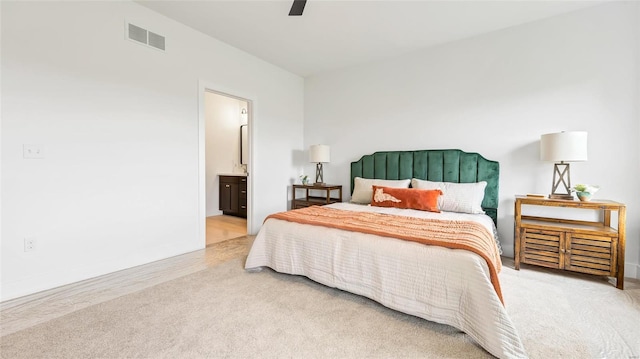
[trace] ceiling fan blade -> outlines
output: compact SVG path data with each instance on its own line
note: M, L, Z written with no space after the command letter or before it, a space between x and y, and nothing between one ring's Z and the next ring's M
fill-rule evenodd
M289 13L289 16L301 16L303 13L304 8L306 4L307 0L294 0L291 9Z

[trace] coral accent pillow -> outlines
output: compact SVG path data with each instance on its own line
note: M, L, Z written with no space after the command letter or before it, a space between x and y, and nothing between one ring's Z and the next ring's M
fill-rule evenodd
M425 190L409 188L394 188L372 185L373 193L371 203L372 206L385 207L390 207L421 210L439 213L438 204L438 197L442 195L442 191L438 189L432 190Z

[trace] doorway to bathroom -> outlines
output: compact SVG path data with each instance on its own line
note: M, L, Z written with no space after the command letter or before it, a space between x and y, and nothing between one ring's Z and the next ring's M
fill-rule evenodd
M204 198L205 206L205 242L207 246L234 238L247 236L247 217L249 212L248 203L249 196L248 171L250 159L249 152L249 132L250 100L207 89L204 92L203 106L204 128L204 179L205 185Z

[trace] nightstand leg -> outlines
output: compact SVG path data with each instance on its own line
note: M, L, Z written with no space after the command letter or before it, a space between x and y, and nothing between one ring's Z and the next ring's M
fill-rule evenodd
M514 262L514 266L516 270L520 270L520 263L521 257L520 259L521 236L521 205L520 201L516 198L514 209L514 216L515 220L514 229L514 258L515 256Z
M618 211L618 248L617 253L618 255L617 264L618 267L616 279L617 278L616 288L623 290L624 288L624 274L625 264L626 230L626 206L621 206Z
M624 274L619 271L617 276L616 279L616 287L621 290L625 289L624 288Z

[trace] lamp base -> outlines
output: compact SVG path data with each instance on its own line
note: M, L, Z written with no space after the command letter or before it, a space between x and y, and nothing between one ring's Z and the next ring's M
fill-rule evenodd
M570 181L570 164L562 162L554 164L554 168L552 188L552 192L549 196L550 199L572 200L574 199L571 193L570 188L571 188ZM564 193L556 193L558 192L566 192Z
M314 183L314 186L326 186L326 183L322 182L318 182Z
M324 184L323 179L323 164L320 162L318 162L316 166L316 180L315 184L317 185L321 185Z
M551 199L555 199L570 200L574 200L574 197L570 194L550 194L549 197Z

